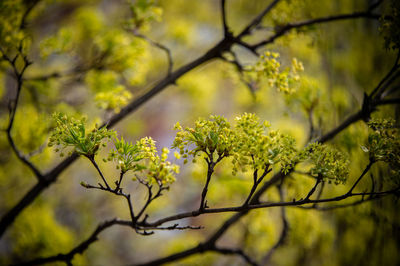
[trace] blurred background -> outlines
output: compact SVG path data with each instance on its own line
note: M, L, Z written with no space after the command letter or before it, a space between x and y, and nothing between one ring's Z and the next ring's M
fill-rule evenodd
M12 134L20 151L32 155L31 160L43 171L50 169L63 159L47 145L50 130L54 127L51 116L55 111L74 116L87 116L90 125L106 120L132 100L143 94L167 74L168 62L166 53L149 42L146 38L170 48L175 70L199 57L223 37L219 0L178 0L136 1L145 3L139 16L133 21L129 2L98 0L75 1L45 0L38 3L26 23L28 57L34 63L28 68ZM115 130L127 140L135 142L142 137L149 136L156 140L158 149L171 146L175 135L173 126L178 120L183 127L192 126L198 117L207 117L212 114L223 115L230 121L244 112L252 112L271 123L272 127L295 137L299 148L309 141L311 111L315 138L337 125L361 106L364 92L372 91L392 65L395 57L393 52L385 48L378 20L355 19L324 24L292 31L258 52L278 52L282 70L290 66L293 58L303 62L304 70L293 94L286 94L278 91L262 79L250 86L243 83L235 66L222 60L213 60L189 72L116 125ZM271 259L271 265L399 265L400 232L397 200L391 197L351 207L326 211L286 208L290 228L285 245L276 250ZM0 264L5 264L67 252L91 234L99 222L115 217L129 219L129 212L124 200L108 193L82 188L80 181L95 184L99 181L96 171L86 158L81 158L60 175L56 182L19 216L0 241ZM205 215L179 221L183 225L203 225L203 230L157 232L150 236L141 236L127 228L115 226L101 233L100 238L85 253L74 258L75 265L115 265L144 262L194 246L213 232L232 214ZM366 10L374 1L367 0L311 1L282 0L263 20L260 27L246 41L253 43L271 36L279 25L318 17ZM243 248L253 259L260 260L277 241L282 227L279 208L253 211L229 230L219 242L226 246ZM171 155L169 159L182 166L177 182L148 208L149 221L181 212L194 210L199 206L201 190L205 182L206 164L202 161L183 165ZM36 182L35 177L17 158L11 150L5 134L0 134L0 215L6 213ZM252 184L250 172L231 176L232 170L228 161L218 166L208 194L208 204L214 207L235 206L243 202ZM350 182L357 177L369 161L360 147L365 141L368 133L366 123L358 122L341 133L330 143L350 156ZM270 1L227 0L227 22L234 33L240 32ZM3 129L8 123L8 103L15 95L15 83L5 62L0 62L0 124ZM172 265L245 265L240 257L206 253L177 262ZM14 31L7 32L7 21L20 17L24 1L5 1L0 12L1 38L19 38ZM286 199L301 198L315 183L306 176L294 173L287 181ZM146 191L127 174L125 188L132 194L135 208L139 208L145 201ZM98 156L99 165L109 180L116 180L119 174L113 163L101 161L112 147L111 142ZM234 46L233 51L244 66L254 65L259 59L243 47ZM327 184L323 195L327 197L344 193L352 182L339 185ZM371 172L380 178L377 185L384 187L384 177L391 169L380 163ZM398 117L398 108L384 105L374 117ZM273 188L264 196L263 200L279 200L277 191ZM389 0L375 10L379 15L389 11ZM369 188L369 182L360 183L361 189Z

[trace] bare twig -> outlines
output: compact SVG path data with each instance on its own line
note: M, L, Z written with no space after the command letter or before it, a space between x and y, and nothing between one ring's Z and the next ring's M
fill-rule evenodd
M38 180L43 179L43 175L39 170L17 147L12 136L12 131L14 124L15 115L20 101L20 97L23 85L23 76L26 70L31 63L26 56L22 54L21 50L18 51L17 55L13 58L8 57L4 50L0 46L0 51L4 60L7 61L13 70L17 85L16 90L16 94L15 98L12 103L12 105L10 101L9 120L6 130L7 138L10 145L19 160L27 166L35 175ZM16 64L17 57L22 57L24 63L21 69L19 70Z
M257 169L254 171L253 176L253 185L249 194L243 205L245 206L248 205L259 184L260 184L266 175L272 171L273 170L269 168L269 165L266 165L264 171L260 177L258 179L257 174L258 173Z
M22 16L22 18L20 24L20 29L24 29L26 26L26 21L29 15L37 4L42 0L32 0L30 1L26 1L27 5L27 7L25 11Z
M319 176L316 180L316 182L312 189L310 190L308 194L305 198L306 199L308 199L312 196L316 189L319 184L320 182L321 184L322 178L320 177Z
M95 168L103 181L107 189L111 191L111 189L102 172L96 162L94 158L94 156L85 156L88 158Z
M400 98L394 98L392 99L386 99L380 100L376 102L376 105L383 105L396 104L400 104Z
M154 195L153 196L152 189L152 185L151 185L146 182L147 183L141 183L143 184L147 187L148 191L148 197L146 202L142 208L139 212L136 218L136 221L138 221L143 214L147 208L151 203L153 201L157 198L161 196L162 191L168 189L168 187L162 187L164 186L160 183L158 183L158 189L156 194ZM138 180L140 180L139 178Z
M252 29L253 29L259 25L264 17L272 10L275 5L279 3L280 0L273 0L266 8L247 25L237 37L240 39L251 33Z
M260 265L256 262L248 255L241 249L236 249L217 247L216 246L209 250L212 251L226 255L237 255L243 258L249 265L257 266Z
M221 6L221 14L223 29L224 36L227 37L227 36L232 34L229 29L227 22L226 15L226 2L225 0L221 0L220 4Z
M211 180L212 175L214 171L214 169L217 163L221 161L224 157L223 155L219 155L217 160L215 161L214 162L213 156L213 152L211 152L206 160L208 168L207 171L207 175L206 182L201 194L201 198L199 210L201 213L204 209L208 208L207 204L206 197L208 191L208 187Z
M234 65L235 66L239 76L239 80L248 88L253 97L255 97L255 93L257 90L256 84L254 82L250 82L245 79L244 73L245 69L244 68L240 63L235 53L233 52L231 52L232 55L234 59L233 60L229 60L225 57L223 56L220 58L224 61Z
M271 258L273 254L278 248L284 244L289 230L289 224L286 215L286 211L285 207L281 207L281 208L282 230L278 240L275 244L267 253L262 259L262 265L268 265ZM282 201L284 201L284 197L283 193L282 182L278 187L281 202Z

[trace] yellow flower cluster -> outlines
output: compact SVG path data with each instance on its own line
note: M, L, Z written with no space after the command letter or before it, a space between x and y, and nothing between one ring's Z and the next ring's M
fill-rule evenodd
M262 78L266 78L270 87L275 88L279 91L289 94L293 93L295 90L295 83L299 81L300 78L299 73L304 71L303 64L295 58L292 59L292 63L291 68L288 68L282 71L280 69L282 64L278 61L280 56L278 53L268 51L263 55L261 56L259 61L255 65L250 67L248 70L251 73L255 73L257 77L257 80L261 80Z
M158 154L154 140L150 137L146 137L141 139L134 144L124 141L123 138L114 140L115 149L112 150L109 155L108 160L117 162L116 168L121 170L122 174L129 171L138 172L146 176L149 183L170 184L175 181L175 174L179 173L179 166L168 161L167 160L169 152L168 148L163 148L160 157Z
M235 175L239 170L244 172L249 169L253 171L262 171L270 168L276 165L280 167L282 172L287 173L298 163L304 161L312 162L311 174L324 178L332 179L337 183L344 182L348 174L348 160L342 153L328 146L316 143L310 145L305 149L298 151L295 145L295 141L292 137L270 129L267 121L261 122L257 115L249 113L236 117L233 129L224 117L218 116L210 116L209 120L203 119L197 120L194 128L183 128L178 122L174 127L178 131L172 147L177 148L181 151L177 158L181 155L186 161L189 156L195 157L204 154L209 158L213 158L216 163L216 158L227 157L232 158L232 171Z

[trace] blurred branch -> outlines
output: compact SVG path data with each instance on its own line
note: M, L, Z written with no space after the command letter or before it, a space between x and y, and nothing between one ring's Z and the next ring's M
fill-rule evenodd
M392 67L385 77L383 78L370 94L372 98L375 94L378 94L377 98L379 98L379 96L383 94L384 90L383 88L385 84L385 83L390 85L391 84L390 79L396 76L395 72L399 69L400 65L399 63L400 57L400 49L397 53L397 55L394 63ZM399 73L397 73L397 76L398 76Z
M151 45L165 52L165 55L166 53L168 63L167 76L170 76L172 72L173 68L173 61L171 52L169 48L164 45L152 40L146 36L139 33L135 31L132 31L133 35L146 41Z
M256 84L252 82L248 82L245 78L244 73L245 70L241 63L239 61L235 53L231 51L232 57L233 55L233 60L228 60L226 57L222 56L221 57L222 60L233 65L234 65L238 72L239 78L239 79L249 90L253 97L255 97L255 93L257 90Z
M95 168L103 181L108 191L112 191L102 172L98 166L94 158L94 154L93 156L85 156L88 158ZM101 184L100 183L100 187L103 188Z
M254 49L257 49L268 44L272 43L279 37L285 34L291 30L313 25L343 20L361 18L375 19L379 19L380 15L378 14L374 14L369 11L365 12L356 12L349 14L344 14L324 17L307 20L299 22L289 23L285 25L276 27L276 33L267 39L250 46Z
M313 141L312 140L316 134L313 119L314 115L314 111L315 105L311 105L313 106L310 108L309 107L308 114L309 130L310 131L309 134L308 140L311 141Z
M26 70L31 63L25 55L23 55L21 49L19 49L17 54L12 58L9 57L1 47L0 48L2 59L9 63L9 64L13 70L16 82L16 95L14 100L9 102L9 121L6 129L5 130L9 144L19 160L27 166L35 175L38 180L43 179L43 175L39 170L17 147L11 134L14 124L15 115L17 111L18 105L20 101L20 97L23 85L23 76ZM23 61L23 65L21 69L18 69L17 64L17 60L20 56Z
M395 98L393 99L386 99L377 101L376 105L394 104L400 104L400 98Z
M154 195L153 196L152 189L152 185L149 184L149 182L142 181L140 178L138 178L139 182L147 187L148 193L148 197L146 202L142 208L139 212L135 219L135 222L137 222L140 218L146 209L151 203L152 201L161 196L162 196L162 191L169 189L167 188L169 187L164 187L161 182L158 182L158 189L156 194ZM145 221L145 220L146 219L142 220Z
M221 6L221 15L223 27L223 32L225 37L232 34L229 29L227 22L226 15L226 2L225 0L221 0L220 4Z
M317 187L322 181L322 177L317 177L315 185L313 187L309 192L305 199L309 199L313 194L315 191Z
M27 3L27 7L25 11L22 16L22 18L20 24L20 29L24 29L26 26L26 21L29 15L32 11L37 5L41 0L32 0L28 1L24 1Z
M250 34L253 29L259 25L264 17L272 10L275 5L279 3L280 0L273 0L265 9L248 24L237 37L239 39L240 39Z
M383 0L377 0L377 1L369 6L368 11L372 11L378 7L383 3Z

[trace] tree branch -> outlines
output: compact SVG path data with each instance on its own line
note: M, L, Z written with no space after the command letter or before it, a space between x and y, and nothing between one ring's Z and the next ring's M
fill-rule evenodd
M259 264L257 263L241 249L235 249L216 247L216 246L209 250L212 251L226 255L237 255L243 258L249 265L258 266Z
M170 76L172 72L173 68L173 61L171 52L169 48L164 45L152 40L146 36L139 33L135 31L133 31L133 35L146 41L151 45L165 52L165 53L167 57L168 66L167 71L167 76Z
M26 56L22 55L21 51L19 50L16 56L12 59L6 55L5 51L0 47L0 51L4 60L7 61L12 68L14 73L15 79L17 83L16 94L15 98L12 103L9 104L10 108L9 113L9 121L6 129L6 133L8 141L13 151L19 160L29 168L34 174L38 180L43 179L43 175L35 165L23 154L19 150L16 145L13 138L11 133L13 128L15 116L20 101L20 97L23 85L23 76L26 70L31 63ZM21 70L19 70L16 64L17 58L21 56L23 60L23 65Z
M94 158L94 156L85 156L88 158L95 168L103 181L107 189L107 190L111 191L111 189L102 172L98 166Z
M275 5L279 3L280 0L273 0L265 9L248 24L237 37L239 39L243 38L245 36L250 34L253 28L257 27L261 22L264 17L272 10Z
M375 19L379 19L380 15L371 13L368 11L366 12L356 12L349 14L344 14L324 17L313 19L303 21L294 23L289 23L285 25L276 28L276 33L267 39L252 45L251 48L257 49L273 42L279 37L285 34L292 29L296 29L317 24L332 22L342 20L361 18Z
M221 14L223 29L224 36L226 37L230 35L231 35L231 33L228 26L226 16L226 2L225 0L221 0L220 4L221 6Z

